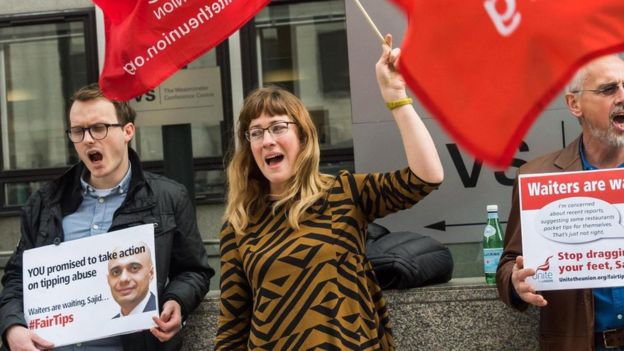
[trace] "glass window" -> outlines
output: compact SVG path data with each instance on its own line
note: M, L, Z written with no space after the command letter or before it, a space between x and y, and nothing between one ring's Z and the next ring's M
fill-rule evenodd
M5 183L4 192L5 196L4 201L5 206L18 206L23 205L30 196L40 188L46 182L31 182Z
M68 100L73 91L87 83L86 52L84 23L75 21L57 23L25 25L0 28L0 125L2 144L2 170L13 170L67 166L70 162L71 148L64 133L67 125Z
M14 212L25 202L27 198L43 184L59 175L78 160L71 143L64 132L68 124L69 99L75 90L97 79L97 66L94 15L93 9L50 14L0 17L0 212Z
M194 183L195 181L195 193L197 200L211 200L219 202L223 202L226 191L226 176L224 170L200 170L195 172Z
M319 131L319 137L322 150L349 149L353 147L351 127L351 108L344 0L278 3L267 7L256 16L255 21L259 81L260 85L275 84L290 90L306 104Z

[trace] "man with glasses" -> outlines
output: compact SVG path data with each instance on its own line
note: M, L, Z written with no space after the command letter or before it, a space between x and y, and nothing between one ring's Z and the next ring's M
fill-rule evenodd
M60 177L33 194L24 207L22 215L22 237L14 254L7 263L2 281L4 288L0 296L0 328L4 346L14 350L31 350L46 349L54 346L26 328L23 311L22 290L22 252L27 249L106 233L110 231L147 223L155 223L155 253L160 316L154 319L157 326L150 330L63 347L62 350L110 351L117 350L177 350L181 348L181 339L178 333L184 321L199 304L209 288L209 279L214 273L207 261L207 256L197 227L195 211L184 186L166 178L143 171L138 156L129 146L135 132L135 111L125 102L111 101L104 97L96 83L77 90L72 99L67 133L81 161Z
M497 285L501 299L508 305L521 310L526 309L529 304L539 306L541 315L539 341L541 350L624 350L624 287L612 288L545 291L539 295L525 279L535 274L535 267L524 268L523 263L518 191L514 185L512 206L506 230L504 251L497 272ZM565 98L569 111L580 123L583 133L564 149L528 162L519 169L519 173L535 173L577 171L607 168L624 167L624 62L619 56L607 56L595 60L579 70L569 85Z

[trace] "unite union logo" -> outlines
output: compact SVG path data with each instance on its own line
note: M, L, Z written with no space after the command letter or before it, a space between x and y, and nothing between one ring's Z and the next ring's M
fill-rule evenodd
M544 263L536 268L536 272L539 271L548 271L550 267L549 261L553 256L551 255L546 259Z
M543 282L553 282L553 276L552 272L549 272L550 266L550 259L554 256L552 255L547 258L546 259L543 264L539 265L536 269L536 273L533 277L536 281Z

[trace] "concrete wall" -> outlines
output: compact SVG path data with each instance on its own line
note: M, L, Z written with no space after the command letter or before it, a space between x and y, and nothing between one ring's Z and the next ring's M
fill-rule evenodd
M408 290L398 290L385 292L390 312L397 349L402 351L419 350L515 350L520 351L537 350L538 320L538 310L530 309L526 312L520 312L510 309L498 300L497 292L494 287L483 285L480 279L456 279L447 284ZM212 292L189 319L184 331L185 335L185 351L200 351L211 350L214 345L213 339L216 334L218 310L218 297Z
M527 351L538 349L538 310L532 307L526 312L519 312L509 308L499 301L495 287L483 285L482 279L468 278L454 280L445 284L416 289L388 291L384 292L389 308L397 350L405 351L440 350L459 350L463 351L484 350ZM217 292L211 292L189 318L186 326L182 331L185 340L183 351L201 351L212 350L217 329L219 301Z

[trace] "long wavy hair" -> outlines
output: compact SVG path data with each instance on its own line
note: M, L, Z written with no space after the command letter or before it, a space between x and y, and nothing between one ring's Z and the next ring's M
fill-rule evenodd
M300 99L284 89L274 86L255 89L245 99L240 113L236 136L238 143L227 168L228 186L227 204L224 216L224 220L229 222L236 233L242 235L249 224L251 216L256 215L270 204L269 198L270 184L261 172L253 156L250 143L246 138L245 133L253 120L264 114L271 116L286 115L296 123L295 131L301 144L301 148L294 165L295 173L287 182L287 190L283 196L272 204L272 212L284 205L288 210L288 224L296 230L307 209L323 196L331 185L333 177L319 172L320 150L317 132L309 113Z

